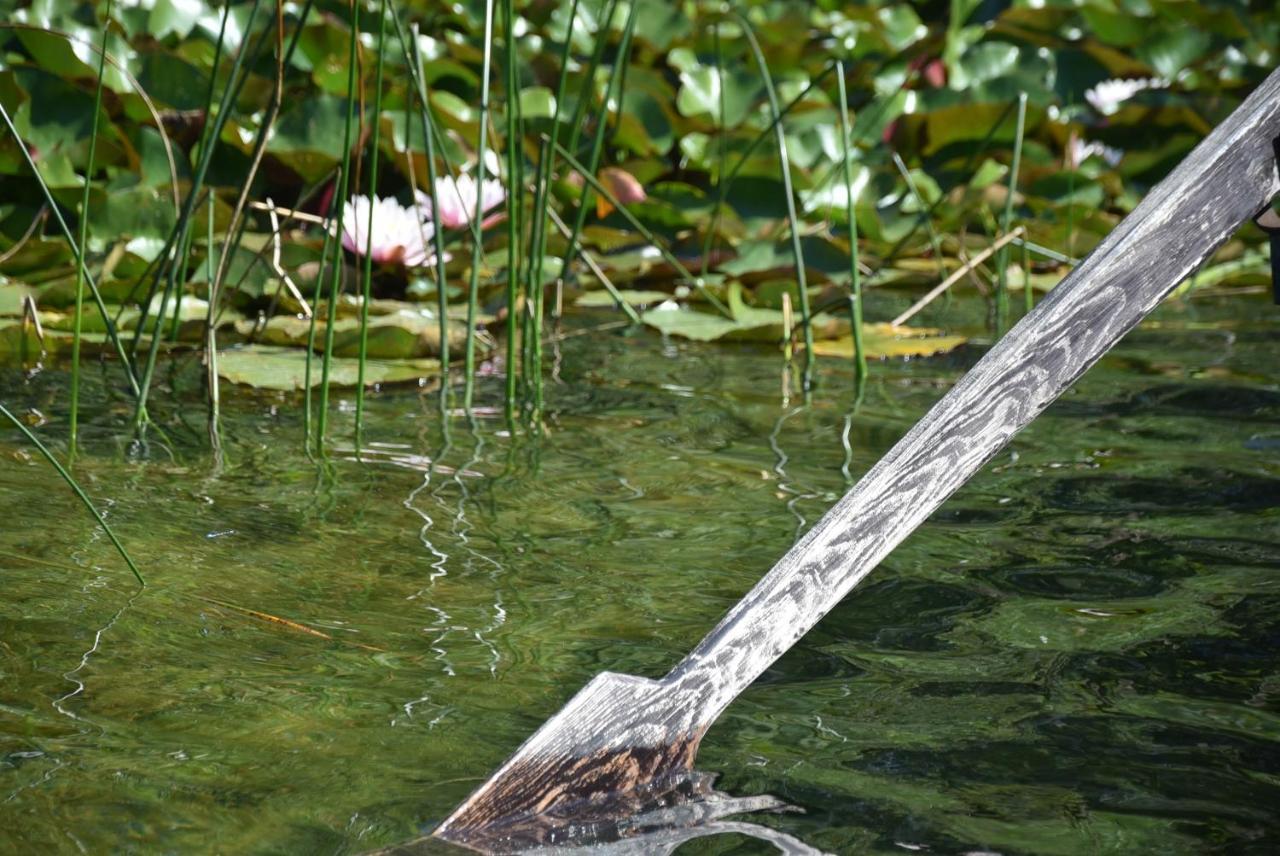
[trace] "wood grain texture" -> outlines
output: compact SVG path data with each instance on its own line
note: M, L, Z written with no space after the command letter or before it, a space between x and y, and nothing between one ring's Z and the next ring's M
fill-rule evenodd
M895 547L1216 250L1245 221L1260 212L1280 190L1273 144L1280 136L1280 72L1273 72L1223 124L1208 136L1057 288L990 350L728 614L695 649L661 681L602 673L530 739L435 832L436 836L494 853L570 839L575 817L596 815L628 792L639 802L656 798L690 776L700 737L727 705L828 612Z

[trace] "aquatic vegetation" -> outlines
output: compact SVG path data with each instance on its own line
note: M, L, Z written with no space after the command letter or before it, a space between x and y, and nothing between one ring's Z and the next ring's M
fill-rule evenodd
M456 177L442 176L436 180L435 190L440 210L435 209L431 195L419 189L416 194L417 205L423 212L423 216L444 228L459 229L468 226L478 209L482 214L501 204L507 196L500 179L486 179L481 183L469 174L463 174ZM488 222L482 218L482 226Z
M434 255L429 244L436 226L427 219L427 211L419 205L404 207L393 197L381 199L356 194L344 205L342 220L342 246L359 256L369 255L375 263L413 267L431 266L434 262Z
M1110 116L1116 113L1124 103L1142 91L1164 89L1170 86L1169 80L1154 78L1121 79L1117 78L1105 80L1095 85L1084 93L1085 100L1104 116Z

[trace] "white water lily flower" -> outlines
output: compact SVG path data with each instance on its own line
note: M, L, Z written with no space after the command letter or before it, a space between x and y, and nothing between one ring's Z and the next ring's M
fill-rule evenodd
M1146 90L1167 88L1170 84L1168 80L1161 78L1137 79L1126 79L1114 78L1100 82L1085 93L1085 100L1100 113L1109 116L1118 111L1122 103L1142 91Z
M444 175L436 180L436 192L440 205L438 216L433 210L430 195L423 191L417 191L416 199L427 218L447 228L460 228L469 224L477 206L477 183L472 176L464 174L455 179ZM482 213L505 201L505 191L501 182L495 179L484 180L479 192Z
M1124 153L1122 149L1112 147L1097 141L1085 141L1077 137L1073 136L1070 144L1069 161L1072 166L1078 166L1090 157L1095 156L1099 157L1110 167L1116 167L1123 157Z
M387 264L402 264L412 268L427 265L435 261L427 243L434 233L434 225L425 221L424 212L420 207L406 208L393 198L380 199L357 194L344 206L342 222L342 242L344 247L359 255L369 254L375 262ZM371 206L373 215L372 243L369 242L369 220Z

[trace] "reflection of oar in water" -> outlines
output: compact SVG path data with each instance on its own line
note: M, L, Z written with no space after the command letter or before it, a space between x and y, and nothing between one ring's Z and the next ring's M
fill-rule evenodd
M1193 271L1247 219L1259 213L1280 190L1274 143L1280 136L1280 72L1273 72L1222 125L1213 131L1041 304L1010 331L805 537L801 539L688 656L660 681L608 672L598 675L530 738L434 832L437 837L479 849L505 851L571 839L574 825L591 824L608 805L640 804L688 776L702 736L728 704L831 609L898 544Z

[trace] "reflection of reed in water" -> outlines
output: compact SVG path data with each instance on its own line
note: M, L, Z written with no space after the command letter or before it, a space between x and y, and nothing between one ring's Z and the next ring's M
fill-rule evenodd
M798 485L791 482L786 470L786 466L790 459L781 446L780 435L785 422L796 414L807 408L804 404L784 412L776 421L768 439L769 445L775 456L776 462L772 470L778 476L778 490L790 496L786 502L787 509L797 520L795 535L797 539L805 532L807 521L797 506L800 501L814 498L820 494L805 491Z

